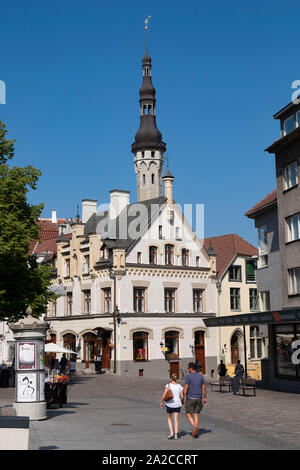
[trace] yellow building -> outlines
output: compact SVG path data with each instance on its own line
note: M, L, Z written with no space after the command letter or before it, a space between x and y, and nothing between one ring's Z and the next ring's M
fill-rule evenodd
M253 313L259 310L259 305L255 275L256 261L258 250L237 234L230 234L205 239L204 245L210 256L216 255L216 263L217 277L216 281L217 295L217 304L216 308L217 316L222 317ZM236 363L239 359L244 366L246 362L248 375L257 379L261 379L261 360L266 354L264 342L259 326L254 325L243 327L238 325L219 328L217 333L217 355L226 365L228 375L233 376Z

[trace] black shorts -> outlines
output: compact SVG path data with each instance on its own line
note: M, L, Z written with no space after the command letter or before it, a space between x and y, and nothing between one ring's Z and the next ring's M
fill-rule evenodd
M180 413L181 407L173 408L175 407L171 408L173 407L168 407L166 404L166 412L168 413L172 413L177 412L175 413Z

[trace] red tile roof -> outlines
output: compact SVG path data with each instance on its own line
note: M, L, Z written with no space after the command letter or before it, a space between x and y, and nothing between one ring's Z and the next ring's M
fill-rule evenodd
M277 190L275 189L259 202L245 213L245 215L249 217L259 210L277 201Z
M57 251L56 240L59 236L59 232L58 228L60 224L65 224L67 219L60 218L62 219L57 219L57 223L52 223L51 219L39 219L37 223L40 227L39 236L40 234L41 241L39 242L34 241L30 242L29 251L30 254L44 253L47 251L51 252L52 256L51 257L55 255ZM67 235L68 239L70 237Z
M204 247L207 251L211 243L213 249L216 253L216 261L217 275L219 279L224 273L229 266L235 256L235 255L254 256L258 256L258 250L252 245L238 235L236 234L229 234L227 235L219 236L207 238L204 239Z

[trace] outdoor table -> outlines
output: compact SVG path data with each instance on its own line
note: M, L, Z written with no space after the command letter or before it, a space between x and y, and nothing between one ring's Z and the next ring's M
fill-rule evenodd
M47 404L48 408L50 404L58 404L62 408L63 404L67 403L67 388L68 384L64 383L56 382L46 382L45 385L45 397Z

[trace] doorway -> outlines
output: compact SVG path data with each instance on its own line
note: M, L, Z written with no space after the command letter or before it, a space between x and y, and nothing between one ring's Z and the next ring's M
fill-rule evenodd
M178 379L180 378L179 373L179 362L170 362L170 378L172 374L176 373Z
M201 373L204 374L206 373L205 354L205 332L203 331L196 331L195 334L195 340L194 344L195 352L195 361L197 366L201 366Z
M232 364L236 364L240 357L239 350L239 337L237 333L235 333L232 335L231 342L231 362Z

